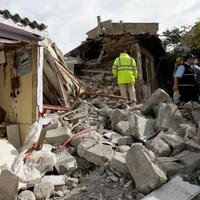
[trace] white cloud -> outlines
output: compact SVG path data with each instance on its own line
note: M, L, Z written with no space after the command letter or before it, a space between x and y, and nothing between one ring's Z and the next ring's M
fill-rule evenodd
M48 30L51 38L64 53L68 52L80 44L84 40L86 39L86 33L97 25L96 18L100 14L102 21L111 19L115 22L122 20L125 22L159 22L159 34L167 29L175 26L179 27L182 25L192 25L200 19L200 9L198 0L192 0L188 1L184 0L170 0L166 1L162 0L117 0L90 0L92 1L84 0L37 0L33 1L21 0L16 1L12 0L0 0L0 9L8 9L13 14L17 13L22 17L27 17L31 20L36 20L40 23L44 23L48 25Z

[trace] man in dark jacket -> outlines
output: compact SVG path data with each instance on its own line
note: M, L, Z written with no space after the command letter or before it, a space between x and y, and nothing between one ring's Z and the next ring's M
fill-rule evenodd
M178 90L181 96L181 101L185 102L192 101L199 101L198 94L198 89L197 84L195 80L195 74L194 65L193 65L195 57L191 54L184 57L185 62L184 62L182 66L181 64L178 68L174 76L174 85L173 90L176 91Z

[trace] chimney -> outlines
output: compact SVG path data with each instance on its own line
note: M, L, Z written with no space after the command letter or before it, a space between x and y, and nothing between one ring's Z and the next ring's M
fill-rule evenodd
M97 16L97 23L99 27L101 22L101 17L99 16Z

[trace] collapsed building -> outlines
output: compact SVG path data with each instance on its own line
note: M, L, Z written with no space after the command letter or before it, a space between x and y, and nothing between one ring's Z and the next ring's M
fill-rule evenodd
M38 119L38 117L48 109L57 110L68 110L70 106L69 96L75 97L79 88L78 80L73 76L66 66L61 51L56 46L48 37L48 33L44 24L38 24L36 21L30 22L28 18L22 18L17 14L13 15L12 16L8 10L0 11L0 90L1 94L0 103L0 123L5 122L5 126L2 125L1 129L6 127L8 136L16 133L16 134L14 139L18 148L23 142L29 126ZM8 124L12 124L10 128Z
M159 74L157 74L160 62L159 63L159 58L165 53L160 40L157 35L158 25L157 23L126 23L120 22L119 24L115 23L111 23L111 20L104 22L100 22L100 18L98 16L98 26L87 33L88 37L82 44L73 50L65 54L65 60L68 65L71 66L74 73L78 78L95 82L93 90L95 90L95 85L104 85L104 93L111 94L119 94L118 90L113 88L117 84L112 75L112 65L115 58L119 56L119 53L124 50L135 59L139 75L135 85L137 98L138 102L144 102L145 98L149 97L152 92L159 87ZM101 31L103 26L105 28L104 32Z

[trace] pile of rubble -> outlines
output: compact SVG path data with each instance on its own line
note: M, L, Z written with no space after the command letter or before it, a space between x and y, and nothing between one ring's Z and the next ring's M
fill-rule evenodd
M192 199L200 193L200 153L200 104L193 102L189 102L181 107L177 107L172 101L168 94L158 88L144 104L136 105L129 104L124 100L113 100L103 97L92 98L83 100L79 99L74 106L73 110L66 113L47 114L45 117L31 126L24 145L12 166L5 165L1 167L0 184L0 199L15 199L17 195L19 200L50 199L114 199L142 199L146 200L151 199ZM28 150L39 140L45 136L45 141L40 143L40 149L36 151L32 149L32 154Z

